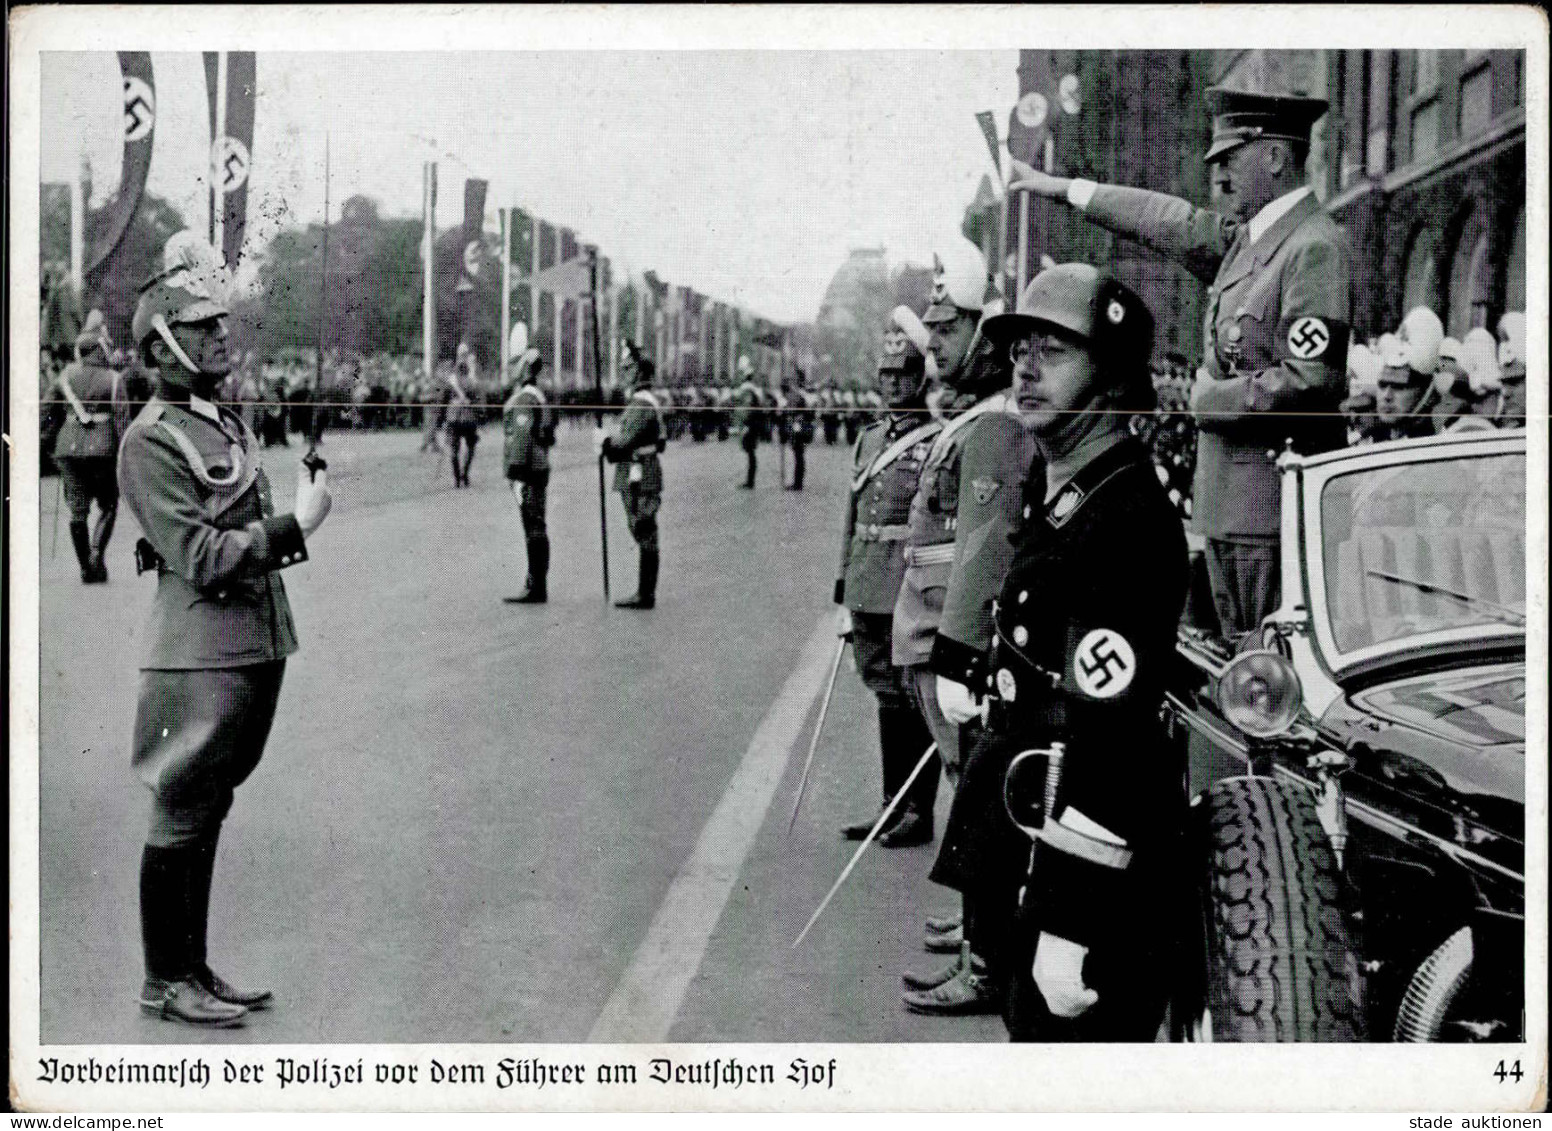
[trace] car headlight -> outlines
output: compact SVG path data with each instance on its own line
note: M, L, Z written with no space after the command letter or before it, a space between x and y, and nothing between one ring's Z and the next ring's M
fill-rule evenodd
M1245 652L1228 664L1218 679L1214 693L1215 702L1226 719L1245 734L1258 738L1270 738L1284 733L1290 728L1302 705L1302 689L1297 675L1290 661L1278 653L1267 650Z

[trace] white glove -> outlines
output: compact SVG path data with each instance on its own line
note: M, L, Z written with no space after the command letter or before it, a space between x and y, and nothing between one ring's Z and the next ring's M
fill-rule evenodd
M1043 931L1038 940L1032 971L1034 981L1050 1012L1055 1016L1068 1019L1078 1017L1098 1001L1098 994L1083 983L1082 968L1088 948Z
M327 488L327 470L319 470L314 480L306 468L300 468L293 511L304 537L309 537L323 522L329 513L332 505L332 498Z
M607 434L606 430L600 427L596 427L593 433L592 440L592 444L595 456L601 457L604 453Z
M848 608L842 606L837 609L836 624L836 635L841 638L850 638L854 631L854 625L852 613Z
M948 679L940 675L936 677L936 691L939 708L945 717L958 726L982 715L982 706L977 702L976 698L965 685Z

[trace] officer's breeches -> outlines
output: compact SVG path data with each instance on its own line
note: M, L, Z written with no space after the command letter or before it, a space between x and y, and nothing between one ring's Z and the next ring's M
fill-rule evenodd
M241 667L176 671L142 671L133 736L132 767L154 796L147 844L165 847L191 843L217 831L231 805L235 788L247 779L260 760L272 724L286 663L282 660Z
M530 540L547 536L547 488L549 477L549 470L528 471L521 481L519 510L526 537Z
M62 492L69 510L70 521L83 523L88 520L91 502L95 499L104 515L116 509L119 497L113 457L61 457L57 462L61 477Z
M661 500L660 492L644 491L636 484L627 484L621 496L625 511L627 524L633 538L642 550L654 553L658 552L658 527L657 516Z

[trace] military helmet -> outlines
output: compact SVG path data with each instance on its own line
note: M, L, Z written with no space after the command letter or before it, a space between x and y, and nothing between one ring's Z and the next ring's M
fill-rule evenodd
M1426 306L1418 306L1409 312L1403 320L1398 335L1404 345L1408 363L1413 370L1430 377L1437 369L1440 361L1439 349L1444 337L1443 326L1437 314Z
M924 368L930 335L920 318L905 305L899 305L891 313L885 327L878 369L882 372Z
M920 320L926 325L952 321L962 312L981 314L998 295L982 251L968 240L960 238L934 254L934 274L930 305Z
M81 358L99 346L105 354L111 352L111 342L108 337L104 316L102 310L94 308L90 312L84 324L75 339L74 345L77 358Z
M1153 348L1154 318L1142 299L1118 280L1086 263L1065 263L1044 269L1026 286L1015 311L987 318L982 331L995 346L1005 347L1023 335L1053 329L1085 344L1101 370L1100 377L1121 385L1152 388L1147 366Z
M227 295L229 285L224 268L211 245L186 229L171 237L164 249L162 269L143 284L132 322L132 338L137 345L142 345L153 332L167 333L172 325L190 323L228 314Z
M1498 324L1499 346L1499 363L1503 369L1516 362L1525 361L1526 323L1525 313L1517 311L1504 313Z

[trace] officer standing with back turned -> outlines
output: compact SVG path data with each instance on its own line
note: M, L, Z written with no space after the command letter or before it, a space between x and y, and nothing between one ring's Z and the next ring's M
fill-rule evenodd
M530 347L517 359L518 385L503 407L506 476L518 501L525 537L528 569L525 589L517 596L504 598L505 603L546 603L550 548L547 529L547 489L550 476L550 449L555 442L556 414L539 385L538 376L543 364L539 350Z
M142 1010L169 1020L203 1027L229 1027L273 1002L270 991L238 989L213 972L206 956L206 929L217 842L235 790L259 764L274 716L286 663L298 642L279 570L308 560L306 542L332 506L325 477L300 472L293 514L275 514L256 438L237 415L211 402L228 371L225 274L212 247L182 231L164 249L164 269L144 286L131 325L144 362L158 372L158 392L129 427L118 454L118 479L122 497L144 532L136 559L156 571L157 587L146 635L133 736L132 766L152 794L150 827L140 866L140 906L146 977L139 999Z
M1212 87L1205 95L1214 120L1208 154L1215 211L1202 210L1174 196L1027 171L1011 188L1027 188L1080 209L1086 218L1175 260L1210 285L1203 358L1189 404L1199 427L1192 520L1206 540L1209 578L1224 634L1233 638L1255 630L1277 602L1280 482L1275 459L1287 444L1304 454L1336 449L1346 442L1342 414L1350 320L1350 270L1339 232L1304 178L1313 125L1328 109L1324 100L1264 95Z

